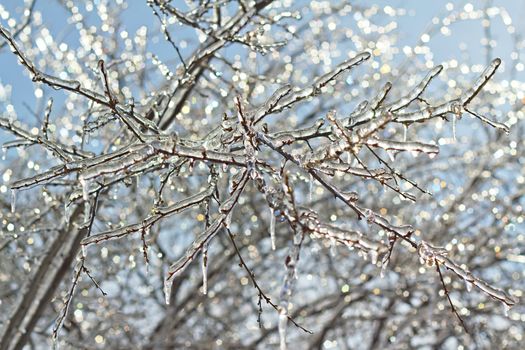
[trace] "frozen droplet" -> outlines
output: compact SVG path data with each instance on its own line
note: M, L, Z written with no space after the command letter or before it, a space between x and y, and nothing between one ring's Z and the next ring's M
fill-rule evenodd
M429 153L428 155L430 159L432 159L436 157L437 153Z
M201 255L201 266L203 278L203 294L206 295L208 290L208 281L207 277L208 263L208 250L207 245L206 243L203 247Z
M472 283L470 281L466 280L465 283L467 292L471 292L472 288Z
M418 157L419 153L419 152L418 150L415 150L411 151L411 153L414 158Z
M87 249L86 245L82 244L81 247L81 253L83 258L85 258L87 255Z
M7 155L7 147L2 147L2 160L5 160Z
M270 208L270 232L271 244L272 250L274 250L276 249L275 240L275 225L276 217L272 208Z
M404 143L405 142L407 141L407 137L408 125L404 124L403 139Z
M286 312L283 308L280 312L279 317L278 329L279 333L280 341L280 350L286 350L287 348L286 339L287 327L287 323L288 319L287 318Z
M14 213L16 209L16 191L17 190L13 189L11 191L11 213Z

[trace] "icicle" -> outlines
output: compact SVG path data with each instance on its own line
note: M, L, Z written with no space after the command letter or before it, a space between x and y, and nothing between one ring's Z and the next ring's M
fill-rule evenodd
M272 208L270 208L270 232L271 244L272 250L275 250L276 249L275 240L275 225L276 217L274 212Z
M465 279L465 283L467 292L471 292L472 288L472 283L470 281L466 280Z
M88 201L89 199L89 183L82 177L80 177L80 183L82 186L82 193L84 201Z
M386 152L391 162L394 162L395 160L395 151L389 150L386 151Z
M16 191L17 190L13 189L11 191L11 213L14 213L16 209Z
M412 156L415 158L417 158L419 154L419 151L418 150L415 150L411 151Z
M336 247L337 243L335 238L334 237L330 237L330 253L332 257L335 257L336 255Z
M168 305L170 304L170 300L171 292L173 281L172 279L165 279L164 283L164 287L165 301L166 305Z
M81 248L81 253L83 258L85 258L87 255L87 250L86 245L83 245L82 243Z
M407 140L407 135L408 127L405 123L404 125L403 141L404 142L408 141Z
M382 278L382 280L385 276L389 261L390 260L386 258L385 260L384 258L381 264L380 278Z
M208 286L207 274L208 266L208 245L204 244L201 255L201 265L203 281L203 294L207 296Z
M372 264L375 265L377 264L378 256L378 252L374 250L370 250L369 252L368 250L368 255L370 258Z
M53 339L53 350L59 350L59 343L57 338L59 337L52 337Z
M64 206L64 212L65 224L68 225L69 225L70 219L70 207L67 202L66 202Z
M504 311L504 315L507 317L509 317L509 312L511 307L508 304L504 303L503 302Z
M2 147L2 160L6 160L7 152L7 147Z
M278 326L280 341L280 350L286 350L287 348L286 339L287 327L287 323L288 319L287 318L286 311L282 308L279 315L279 321Z
M456 142L456 125L457 117L454 113L452 121L453 141Z
M365 253L361 250L358 251L358 256L359 256L365 260L366 262L368 259L368 257L366 253Z
M310 173L309 186L309 200L311 203L313 195L314 179L312 175Z

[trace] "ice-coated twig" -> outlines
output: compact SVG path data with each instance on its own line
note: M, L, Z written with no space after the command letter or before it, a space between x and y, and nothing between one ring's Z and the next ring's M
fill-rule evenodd
M508 295L502 290L493 286L473 275L471 272L455 263L451 259L446 256L446 249L435 247L424 241L421 241L418 246L418 253L422 262L428 265L432 265L436 262L444 266L466 282L470 283L486 294L499 301L509 306L513 306L516 302L514 298Z
M498 68L501 64L501 58L497 58L491 61L490 66L487 66L480 76L471 87L468 91L464 93L463 97L461 98L461 102L463 107L467 107L470 103L480 92L492 77L495 73Z
M439 147L433 144L429 144L418 142L405 142L389 140L384 140L371 138L365 142L369 146L379 148L386 150L402 151L413 152L419 152L428 154L432 158L439 153Z
M247 172L245 171L236 189L228 199L222 203L219 209L220 214L218 218L214 220L206 230L196 236L193 242L187 249L183 256L169 267L164 283L165 304L169 304L170 300L172 287L174 279L184 271L192 260L193 261L197 253L201 251L203 247L211 241L223 225L233 209L249 178Z
M155 208L152 214L151 214L139 223L129 225L116 229L99 233L86 238L82 240L81 245L87 245L94 244L109 240L117 239L142 230L147 227L150 227L160 220L181 212L191 207L201 203L213 194L215 186L210 184L206 189L194 195L184 199L176 203L166 207Z
M371 110L375 110L379 108L384 101L387 95L391 89L393 85L389 82L387 82L382 88L376 96L370 101L369 105ZM359 110L359 109L360 108L356 109Z
M322 88L337 77L338 75L359 65L370 58L371 54L368 52L362 52L351 59L347 60L339 65L332 71L316 79L310 87L289 93L277 103L275 105L271 111L271 113L277 113L292 105L309 97L319 94Z
M385 108L393 112L401 109L407 106L417 99L418 99L428 86L432 80L434 78L442 71L443 67L442 65L438 65L430 70L423 80L416 86L410 91L410 93L405 96L397 101L389 105Z

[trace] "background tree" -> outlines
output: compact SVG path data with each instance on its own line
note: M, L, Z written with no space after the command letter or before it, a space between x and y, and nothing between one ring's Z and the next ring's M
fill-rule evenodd
M509 1L503 7L488 1L458 5L448 3L420 30L421 15L385 3L313 1L121 1L47 2L4 3L0 9L1 56L6 68L1 79L18 81L0 85L2 142L4 148L0 247L1 349L46 348L52 341L67 348L287 348L396 348L521 347L524 331L523 307L516 304L523 291L524 236L523 117L524 89L521 56L525 43L509 12L523 9ZM20 82L33 81L34 99ZM480 34L461 43L464 31Z

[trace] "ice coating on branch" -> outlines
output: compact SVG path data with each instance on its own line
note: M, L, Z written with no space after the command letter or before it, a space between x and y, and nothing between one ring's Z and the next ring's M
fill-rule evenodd
M444 266L449 270L455 273L460 278L464 280L467 285L467 291L469 288L468 284L473 285L491 297L500 301L508 306L512 306L517 302L514 297L508 295L501 289L491 286L486 282L475 276L471 272L457 264L448 258L446 249L439 247L434 247L422 240L418 246L418 255L419 253L421 263L432 266L436 263Z
M481 91L484 86L491 78L495 73L498 68L501 64L501 58L496 58L488 65L468 91L464 93L464 97L462 100L462 105L467 106L477 95Z
M405 96L387 107L391 111L396 111L403 108L407 106L419 97L423 92L434 77L435 77L442 71L443 67L442 65L438 65L430 70L428 73L420 83L412 89L410 93Z
M402 142L398 141L386 140L372 138L366 141L369 146L377 147L385 150L396 151L407 151L417 155L420 152L428 154L429 156L439 154L439 147L433 144L429 144L418 142Z

